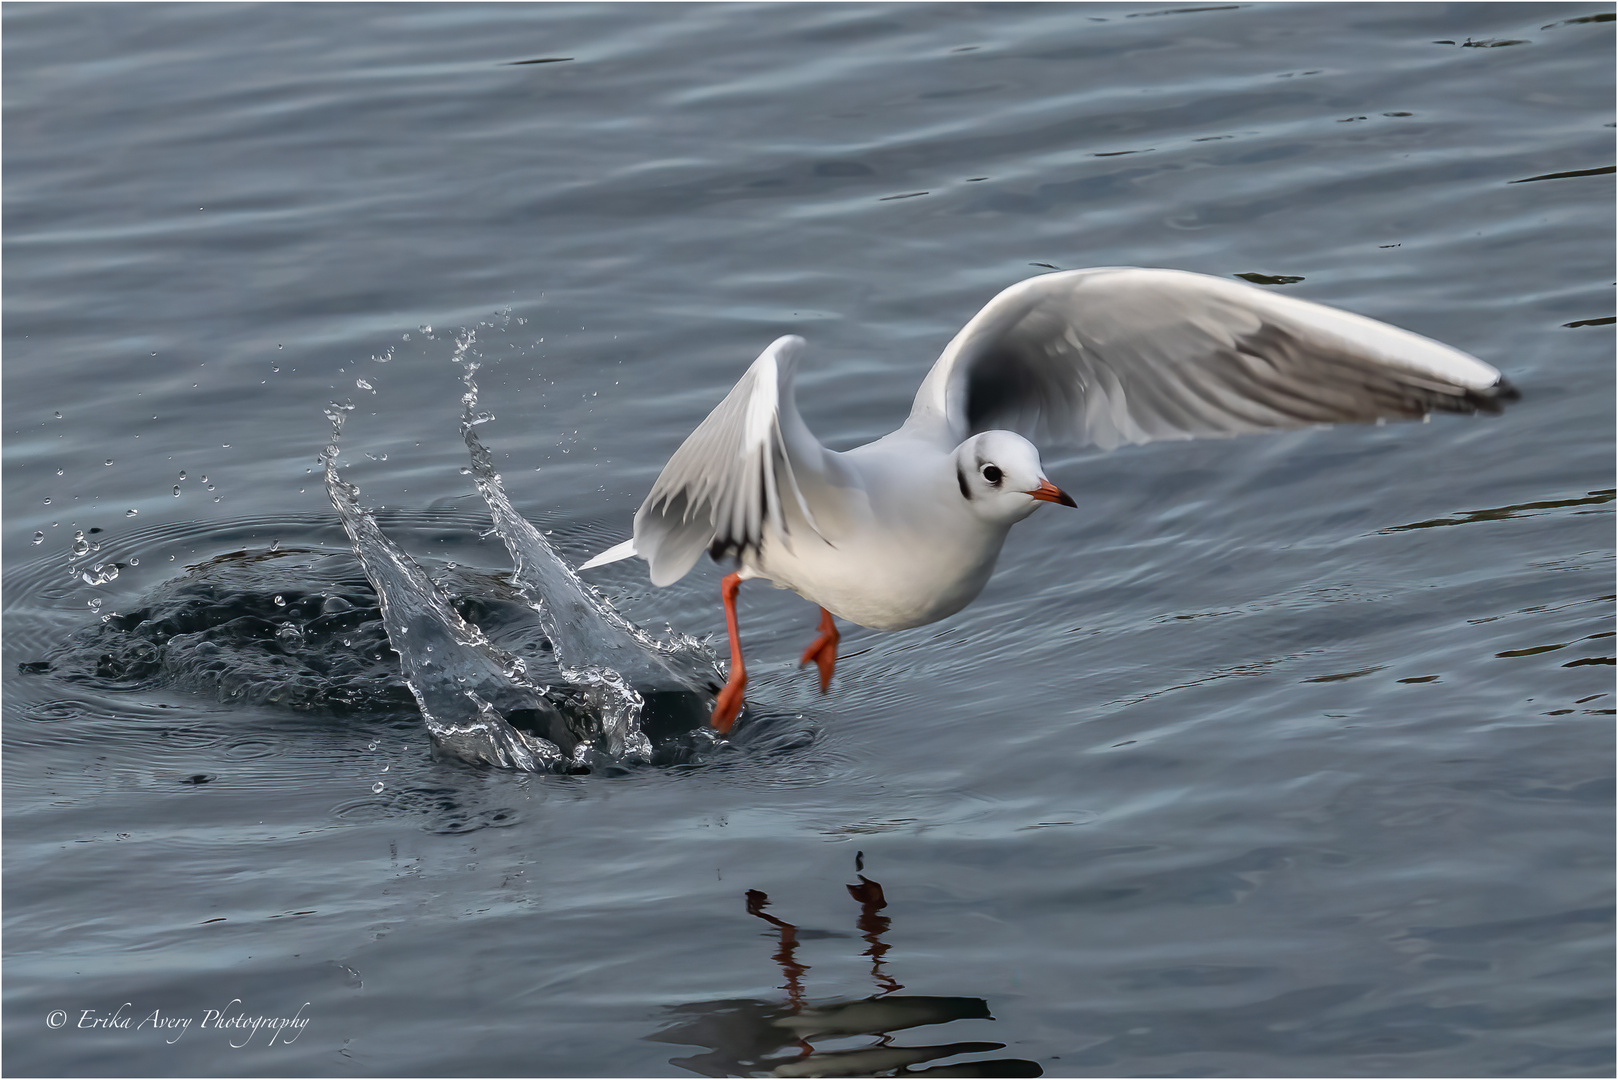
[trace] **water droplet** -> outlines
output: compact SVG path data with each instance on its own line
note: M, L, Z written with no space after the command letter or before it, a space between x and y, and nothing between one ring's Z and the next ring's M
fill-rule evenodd
M379 742L373 739L368 745L367 750L373 751L378 748Z
M43 531L36 531L32 539L33 544L38 545L42 543L45 537Z
M98 611L102 605L103 601L101 597L95 597L87 601L87 606L94 611Z
M73 557L76 558L85 554L89 551L89 544L82 531L75 531L72 547Z
M43 499L43 504L50 505L52 501L51 497L47 497Z
M175 485L172 490L174 497L180 497L181 493L181 488L177 485Z
M286 606L286 602L283 596L277 593L273 598L273 601L276 606Z
M140 562L139 558L132 556L129 560L129 566L138 566Z
M381 793L384 789L384 783L378 780L372 787L373 793Z
M213 500L216 503L222 501L222 496L215 496Z
M207 490L212 491L216 489L214 484L207 484Z
M208 477L205 475L201 475L200 481L205 484L208 483Z
M374 391L373 386L363 378L359 378L356 381L356 387L366 390Z
M114 459L109 458L104 461L104 466L112 466L114 463Z
M384 765L381 769L382 772L386 772L389 771L390 765Z
M126 517L131 518L138 515L138 510L134 508L131 508L126 511Z
M56 471L56 475L61 476L65 475L65 470L60 468Z
M187 474L185 470L181 470L178 475L178 478L183 481L187 478Z
M430 334L433 332L432 327L428 324L422 324L418 329L425 334Z
M278 344L276 349L280 350L284 349L284 345L280 344Z
M271 552L275 552L279 550L279 539L274 539L269 549Z
M59 420L63 418L63 414L59 411L54 412L54 417Z

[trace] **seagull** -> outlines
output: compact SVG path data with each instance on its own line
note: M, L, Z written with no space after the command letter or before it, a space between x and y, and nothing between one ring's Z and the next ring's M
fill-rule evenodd
M820 606L819 634L803 653L799 667L816 662L822 694L830 688L839 638L835 618L880 630L900 630L934 622L960 611L983 590L1010 528L1044 504L1077 505L1045 475L1036 443L1110 450L1127 443L1228 436L1322 425L1424 418L1433 412L1496 414L1519 393L1494 367L1452 347L1372 319L1226 279L1179 270L1109 267L1064 271L1029 278L1000 292L953 338L922 382L904 425L875 441L841 453L826 449L807 428L794 403L793 377L805 340L789 334L774 341L671 457L634 517L632 537L580 565L581 572L637 555L648 564L651 583L664 587L684 577L704 552L735 567L720 587L730 644L730 673L711 714L711 726L727 734L741 711L746 681L735 603L740 582L761 577Z

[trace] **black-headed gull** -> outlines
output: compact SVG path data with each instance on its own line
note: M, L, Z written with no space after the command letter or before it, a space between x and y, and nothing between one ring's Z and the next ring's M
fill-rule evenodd
M801 657L819 666L822 693L829 687L839 638L833 616L885 631L924 625L958 612L983 590L1009 529L1046 501L1074 507L1075 501L1046 478L1033 440L1100 447L1341 423L1412 419L1434 412L1495 413L1518 393L1495 368L1451 347L1377 321L1230 280L1165 269L1100 268L1051 273L1026 280L1001 292L954 337L921 384L907 421L890 435L843 453L826 450L806 427L793 402L793 374L803 338L777 338L672 456L634 517L633 537L582 564L580 571L637 555L649 564L651 582L663 587L685 576L703 552L738 565L721 584L731 651L730 674L712 712L712 726L727 733L741 709L746 679L734 601L740 581L757 577L794 591L822 608L819 635Z

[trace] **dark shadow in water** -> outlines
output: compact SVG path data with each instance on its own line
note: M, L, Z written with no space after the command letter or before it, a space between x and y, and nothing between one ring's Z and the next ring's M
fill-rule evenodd
M784 1000L730 999L691 1003L668 1008L670 1024L647 1038L651 1041L707 1047L709 1052L669 1061L698 1075L714 1077L765 1075L786 1077L897 1076L974 1077L1037 1077L1044 1074L1040 1064L1015 1058L958 1061L921 1069L912 1066L959 1055L988 1053L1005 1048L1001 1042L968 1041L910 1046L894 1045L894 1031L970 1019L994 1019L982 998L902 995L903 986L885 968L890 946L881 939L892 921L881 913L886 904L881 885L862 874L847 889L860 908L855 925L867 947L862 954L870 959L870 973L878 992L870 997L808 1004L804 980L810 968L796 956L800 939L844 936L805 930L768 912L770 898L758 889L746 892L746 911L776 928L777 948L772 957L782 973ZM875 1037L866 1045L827 1048L824 1043ZM863 854L858 854L855 869L863 869Z
M1588 169L1565 171L1539 175L1508 182L1514 184L1559 179L1576 178L1589 176L1613 174L1618 168L1614 166L1606 166Z
M1612 502L1618 492L1613 489L1603 489L1587 492L1586 497L1531 502L1490 509L1463 512L1458 516L1436 519L1384 528L1379 533L1387 534L1426 528L1442 527L1486 521L1492 521L1537 515L1533 511L1555 510L1567 507L1597 505Z
M28 669L106 691L140 691L167 687L214 696L222 702L273 705L300 712L383 715L410 713L416 709L382 625L377 597L352 556L291 548L235 551L208 559L128 603L127 609L83 629Z
M1305 280L1304 276L1290 275L1268 275L1256 272L1236 273L1234 276L1255 284L1268 285L1286 285L1301 282Z
M51 677L109 693L172 689L213 697L223 703L265 705L326 716L413 717L419 714L386 631L376 592L351 553L288 548L238 550L206 559L128 603L127 609L80 630L40 660L20 663L20 674ZM551 641L507 577L464 567L438 566L433 575L458 614L483 628L545 682L562 685ZM647 688L641 724L652 743L654 764L679 764L699 757L712 741L700 738L707 726L708 706L697 694ZM567 732L556 730L554 718L516 711L509 719L512 725L567 744ZM561 691L555 701L563 717L582 708Z
M1618 18L1614 13L1607 12L1571 18L1545 25L1539 29L1543 30L1550 29L1566 25L1586 24L1590 23L1611 22Z
M118 608L12 668L51 700L83 689L89 699L26 705L18 716L38 723L130 710L129 696L172 691L233 705L270 707L311 721L346 720L395 725L404 733L422 721L391 644L377 594L352 551L299 547L241 547L185 567L184 574L117 601ZM604 776L627 776L642 768L773 768L776 780L816 773L823 763L804 752L815 744L818 727L801 715L750 711L731 739L718 740L708 723L712 695L638 686L643 703L638 722L650 748L643 760L572 762L553 771ZM453 611L523 662L531 676L548 685L552 711L512 708L505 719L513 728L572 749L575 743L567 724L588 728L591 704L570 691L545 627L508 575L443 562L423 562L424 569ZM340 814L425 817L428 830L458 832L470 827L515 823L508 806L446 805L436 788L420 792L390 783L382 800L370 795L335 809ZM112 694L105 708L87 704Z

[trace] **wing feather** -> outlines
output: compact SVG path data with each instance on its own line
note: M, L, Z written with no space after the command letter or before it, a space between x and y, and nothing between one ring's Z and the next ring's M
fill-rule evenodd
M949 447L980 431L1005 427L1037 440L1109 449L1124 443L1228 435L1322 424L1420 418L1433 411L1497 413L1518 394L1496 369L1459 350L1380 322L1234 281L1174 270L1107 268L1045 274L1011 287L992 300L951 342L920 388L906 427Z
M799 473L818 470L823 450L798 417L791 393L796 359L804 344L802 337L785 336L770 345L722 401L672 455L635 517L633 547L648 563L653 584L669 585L690 570L705 549L717 558L738 557L759 550L767 525L784 538L789 534L781 499L790 497L812 529L816 527L798 480Z

